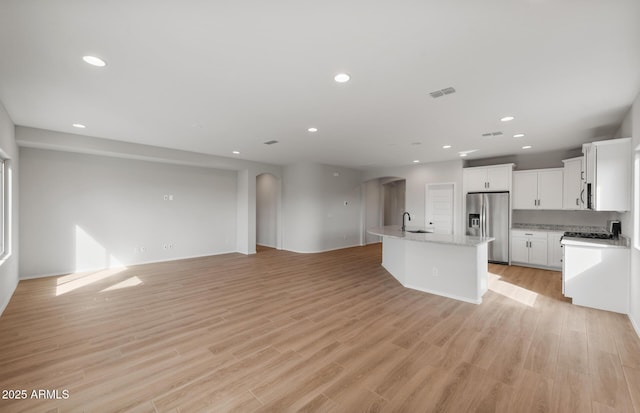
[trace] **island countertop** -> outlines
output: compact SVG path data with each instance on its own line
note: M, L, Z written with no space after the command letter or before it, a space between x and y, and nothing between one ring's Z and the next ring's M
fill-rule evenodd
M408 231L403 232L399 226L383 226L369 229L367 232L371 234L385 237L389 237L411 241L425 242L473 247L493 241L496 238L488 237L480 237L463 235L435 234L430 232L426 233L417 233L407 232L413 229L408 228Z

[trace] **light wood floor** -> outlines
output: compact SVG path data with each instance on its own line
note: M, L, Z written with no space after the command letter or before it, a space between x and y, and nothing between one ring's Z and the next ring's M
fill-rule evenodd
M560 272L490 265L492 290L485 295L483 305L468 304L403 288L380 267L380 244L320 254L303 255L261 248L256 256L234 254L133 267L118 273L109 272L22 281L0 321L0 389L26 389L69 390L68 400L0 400L0 411L65 412L185 412L216 411L263 412L308 411L354 412L363 411L404 412L495 412L640 412L640 342L625 315L572 306L560 294Z

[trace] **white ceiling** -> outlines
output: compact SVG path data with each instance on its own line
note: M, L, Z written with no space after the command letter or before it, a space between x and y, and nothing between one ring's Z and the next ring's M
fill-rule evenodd
M523 153L522 145L532 145L531 152L573 148L587 141L612 137L640 89L640 0L450 0L446 1L298 0L248 1L144 0L1 0L0 5L0 98L15 123L20 125L278 164L315 162L354 167L398 165L458 158L458 151L476 150L467 159ZM81 61L86 54L100 56L109 63L106 68L95 68ZM452 86L458 93L433 100L428 92ZM335 83L332 76L343 71L352 74L351 83ZM504 131L501 137L481 138L482 132ZM507 114L517 118L506 124L498 120ZM88 125L81 131L72 127L73 122ZM280 142L269 147L262 142L274 139ZM320 130L313 135L306 131L312 125ZM527 137L515 139L512 134L523 132Z

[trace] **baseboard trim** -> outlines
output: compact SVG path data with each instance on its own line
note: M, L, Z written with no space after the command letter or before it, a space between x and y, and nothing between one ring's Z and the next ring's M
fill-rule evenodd
M632 314L628 314L628 317L630 321L632 326L636 333L639 338L640 338L640 323L635 320L631 315Z
M130 267L141 265L159 263L184 260L196 258L200 258L221 255L235 253L241 253L237 251L228 251L226 252L219 252L208 254L179 257L160 260L143 261L139 262L125 264L121 267L112 267L115 268ZM39 274L23 276L20 277L20 280L26 280L61 276L80 272L99 271L110 269L111 268L96 268L94 269L84 269L80 271L59 272L55 273Z
M476 300L469 298L432 290L421 288L407 284L403 284L404 287L423 292L444 297L478 305L482 303L482 297Z
M18 284L17 281L10 290L10 295L9 293L5 302L0 303L0 315L1 317L3 313L9 304L13 295L14 294Z
M345 249L357 247L361 247L364 245L358 244L352 244L354 245L350 245L333 248L321 250L311 251L305 251L282 248L284 250L296 253L304 254L308 254L321 253Z

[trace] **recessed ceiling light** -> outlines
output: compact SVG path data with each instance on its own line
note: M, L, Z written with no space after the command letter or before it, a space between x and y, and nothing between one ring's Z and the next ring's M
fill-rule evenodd
M241 153L238 151L233 151L232 153L237 155Z
M511 121L515 119L513 116L505 116L500 119L500 121L505 122Z
M83 60L87 63L91 65L99 67L103 67L106 66L106 61L98 57L87 55L88 56L83 56Z
M417 160L413 160L412 162L414 163L418 163L421 161Z
M340 73L336 75L335 74L334 80L339 83L344 83L349 81L350 79L350 75L346 73Z
M530 149L533 147L529 145L526 146L523 146L522 149Z
M86 126L82 124L76 123L75 122L72 126L76 128L82 129L86 128Z
M515 138L520 138L525 136L525 134L521 133L519 133L512 136Z
M451 148L451 145L443 145L442 147L443 149L447 149Z
M318 131L318 129L314 127L310 127L309 129L308 127L308 132L314 133Z
M461 157L465 157L469 155L466 153L460 153L459 156Z

